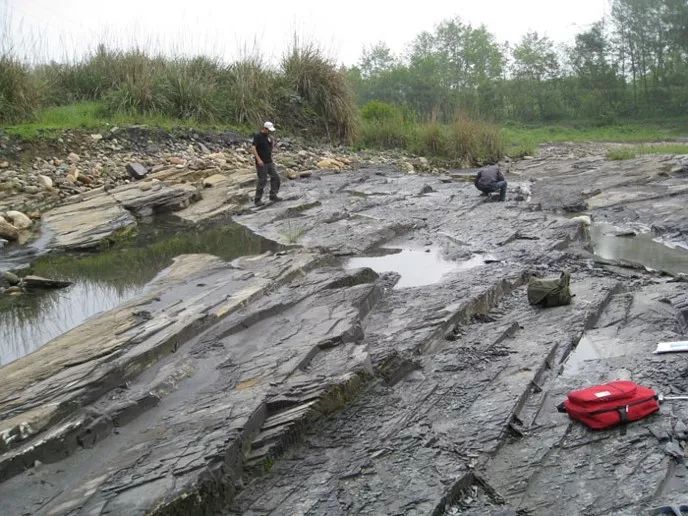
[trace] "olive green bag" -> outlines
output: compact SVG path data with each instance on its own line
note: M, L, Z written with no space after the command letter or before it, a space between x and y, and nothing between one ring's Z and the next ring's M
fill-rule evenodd
M570 304L572 298L569 287L570 279L570 273L566 272L562 272L559 278L553 279L543 279L530 276L527 290L528 300L531 305L539 305L545 307L550 307L566 305Z

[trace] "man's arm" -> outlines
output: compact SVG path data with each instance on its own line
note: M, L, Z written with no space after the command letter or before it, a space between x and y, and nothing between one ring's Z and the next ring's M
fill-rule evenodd
M257 151L257 148L254 139L254 142L252 146L252 154L254 155L256 162L259 166L263 166L263 163Z
M497 177L498 181L505 181L505 178L500 169L498 169L497 172Z
M476 176L474 181L474 185L477 187L478 184L481 177L482 171L478 171L477 175Z

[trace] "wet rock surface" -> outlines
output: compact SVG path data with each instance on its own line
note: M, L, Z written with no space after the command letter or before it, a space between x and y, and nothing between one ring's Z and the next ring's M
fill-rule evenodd
M120 307L93 318L35 352L0 369L0 498L7 514L641 514L656 506L685 501L688 403L665 401L659 413L620 430L593 432L555 410L570 389L627 377L667 395L688 393L688 355L652 355L658 341L685 340L688 329L688 293L681 278L599 262L592 253L587 226L602 221L618 225L619 235L652 223L658 236L682 237L688 193L663 172L684 158L654 157L623 163L605 161L598 150L562 147L511 165L506 203L482 198L460 170L432 176L375 166L342 173L336 166L283 183L282 201L257 210L247 207L253 171L194 169L179 161L132 184L90 193L43 216L57 247L87 247L113 235L113 217L125 227L138 225L159 208L194 224L228 213L256 233L286 246L288 250L224 262L208 255L184 255L148 285L144 293ZM439 256L450 265L441 280L401 287L399 271L360 269L358 260L396 250ZM570 270L573 300L570 306L542 309L527 304L526 285L529 275L551 276ZM70 214L84 229L66 231ZM567 219L569 212L582 212L590 218Z

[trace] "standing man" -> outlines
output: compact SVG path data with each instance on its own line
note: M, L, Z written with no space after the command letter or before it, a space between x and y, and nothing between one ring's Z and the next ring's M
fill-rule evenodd
M499 201L505 201L507 183L504 176L497 165L492 165L479 169L474 183L477 189L481 191L484 195L488 195L493 192L500 191Z
M254 202L256 206L260 206L264 204L262 200L264 189L267 183L268 173L270 177L270 190L269 197L271 201L276 202L282 199L277 195L280 187L280 179L276 171L272 158L272 152L274 145L274 140L270 134L275 131L274 123L266 121L261 129L259 133L255 134L252 143L252 150L255 160L258 179L257 183Z

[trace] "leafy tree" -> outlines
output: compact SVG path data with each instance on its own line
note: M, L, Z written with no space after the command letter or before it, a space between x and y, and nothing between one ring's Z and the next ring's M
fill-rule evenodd
M364 78L376 77L393 69L397 64L397 60L387 45L379 41L376 45L364 50L358 66Z
M552 41L545 37L540 37L537 32L528 32L514 48L512 52L513 61L512 68L512 75L516 78L523 79L527 79L539 81L557 78L560 72L559 60Z

